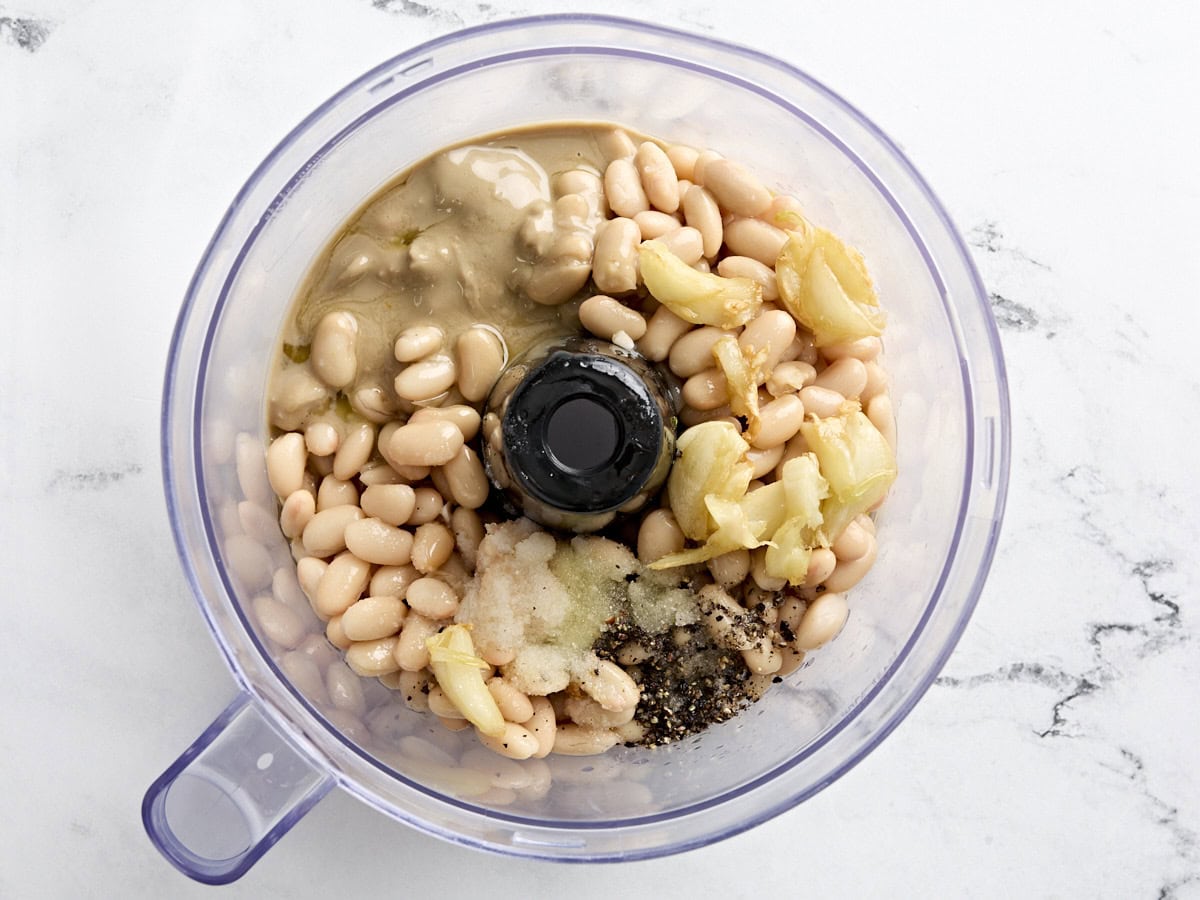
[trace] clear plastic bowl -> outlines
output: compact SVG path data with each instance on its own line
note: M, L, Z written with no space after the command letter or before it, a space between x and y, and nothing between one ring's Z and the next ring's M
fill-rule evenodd
M900 722L929 686L957 642L980 593L997 538L1007 484L1009 419L1002 355L984 292L961 239L926 184L892 142L846 102L793 66L748 49L647 24L598 16L549 16L491 24L431 41L377 67L329 100L296 128L255 171L224 217L189 287L170 350L162 424L165 491L178 549L200 608L241 689L231 706L150 788L142 808L151 840L184 873L211 884L231 881L246 871L303 813L335 785L420 830L468 846L551 860L618 861L668 854L718 841L791 808L843 775ZM496 130L552 120L613 120L666 139L719 150L800 199L814 220L833 229L864 251L890 316L885 348L899 424L899 479L879 518L880 552L874 570L853 593L845 632L748 711L698 736L663 749L620 748L595 758L554 757L525 764L516 778L536 786L480 796L479 775L457 761L475 743L470 731L452 734L407 708L377 681L361 683L366 710L334 706L326 686L331 649L288 650L259 634L253 600L274 591L302 615L287 544L255 521L276 515L263 464L265 382L282 319L311 260L358 205L395 174L440 148Z

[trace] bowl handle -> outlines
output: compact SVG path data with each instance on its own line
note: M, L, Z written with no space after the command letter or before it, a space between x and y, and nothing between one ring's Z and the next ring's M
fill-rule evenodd
M226 884L240 877L335 785L328 769L278 731L248 694L242 692L201 735L150 787L142 802L142 820L152 842L173 865L189 877L208 884Z

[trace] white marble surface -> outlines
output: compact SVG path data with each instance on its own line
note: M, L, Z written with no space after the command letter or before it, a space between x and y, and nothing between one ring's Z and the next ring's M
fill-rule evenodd
M625 866L561 867L485 856L422 837L338 794L325 800L227 896L571 896L745 895L1200 898L1200 627L1197 622L1200 395L1195 357L1200 277L1198 73L1200 14L1195 2L1097 3L774 2L731 4L609 0L603 8L753 44L804 67L853 101L904 146L968 237L1001 323L1014 408L1013 481L1003 538L978 613L936 687L878 752L812 801L739 838L680 857ZM169 534L159 478L158 415L167 341L188 278L227 203L266 151L311 108L368 67L420 40L472 23L561 8L547 0L436 3L406 0L289 0L138 3L129 0L0 0L0 592L7 615L0 659L0 770L7 785L0 823L0 897L185 897L203 893L160 859L143 834L137 811L143 789L229 700L234 689L187 591Z

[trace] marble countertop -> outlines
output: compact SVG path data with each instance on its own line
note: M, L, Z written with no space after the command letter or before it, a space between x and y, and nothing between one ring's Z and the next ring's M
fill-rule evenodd
M799 65L848 98L897 140L930 181L969 241L1000 325L1013 396L1013 470L1007 517L991 577L970 627L936 684L902 726L858 767L807 803L746 834L683 856L623 866L554 866L478 854L418 834L335 792L225 895L254 897L345 896L739 896L743 895L1200 898L1200 627L1196 618L1200 485L1192 455L1200 437L1200 384L1195 363L1200 275L1200 118L1196 111L1200 9L1188 0L1147 4L811 2L713 3L608 0L603 9L751 44ZM138 3L127 0L0 0L0 596L9 612L0 664L0 769L8 786L0 826L0 897L186 897L205 891L170 869L145 838L138 815L142 791L232 697L233 685L189 595L169 533L159 474L160 389L167 345L186 283L225 207L258 161L307 112L366 68L430 36L503 17L561 10L548 0L288 0Z

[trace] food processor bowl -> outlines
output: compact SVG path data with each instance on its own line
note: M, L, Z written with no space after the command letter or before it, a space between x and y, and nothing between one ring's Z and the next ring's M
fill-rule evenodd
M569 861L620 861L672 853L718 841L793 807L845 774L899 723L928 688L955 646L978 599L995 547L1006 491L1009 455L1007 387L997 334L979 277L945 210L895 144L845 101L797 68L756 51L658 26L602 16L562 15L498 22L432 40L376 67L323 104L282 141L251 176L220 223L187 291L170 350L162 422L163 477L174 538L198 605L239 686L235 700L147 792L142 813L150 837L174 866L209 884L235 880L332 787L346 790L387 815L459 844L520 856ZM473 766L473 731L449 732L377 681L352 675L300 594L287 541L269 526L278 513L265 473L266 386L282 322L312 262L360 204L400 172L445 147L479 135L549 121L613 121L665 140L716 150L749 166L770 186L797 196L811 218L862 250L890 319L884 345L898 424L898 480L878 517L879 555L871 573L850 595L851 614L843 633L739 716L667 747L618 747L602 756L513 761L513 790L496 790L491 776ZM284 606L309 634L279 643L262 626L263 617Z

